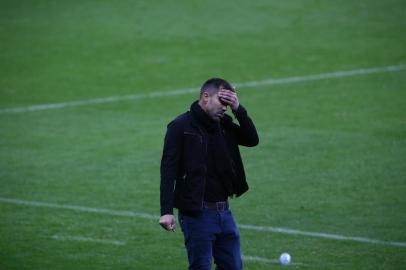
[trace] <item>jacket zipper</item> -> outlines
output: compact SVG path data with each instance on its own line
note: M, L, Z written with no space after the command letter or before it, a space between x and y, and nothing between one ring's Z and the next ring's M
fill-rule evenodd
M205 188L206 184L207 170L207 166L204 166L204 178L203 176L204 186L201 201L201 208L202 210L204 205ZM197 126L202 135L200 137L202 145L203 143L203 134L205 134L203 130L198 126ZM205 156L207 160L207 158L208 144L206 140L205 145Z

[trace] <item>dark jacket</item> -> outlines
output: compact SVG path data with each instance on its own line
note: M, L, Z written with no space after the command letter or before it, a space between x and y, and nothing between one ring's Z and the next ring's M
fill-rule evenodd
M201 123L188 111L178 117L168 124L167 131L165 138L162 158L161 163L161 182L160 191L161 215L168 214L173 214L173 207L184 210L201 210L204 196L207 166L207 155L208 135ZM232 180L233 192L230 196L235 195L238 197L248 190L244 169L238 145L250 147L257 145L259 141L256 129L252 121L249 117L244 107L241 104L235 113L234 113L240 125L235 124L230 116L224 115L221 121L221 128L229 151L230 161L235 172Z

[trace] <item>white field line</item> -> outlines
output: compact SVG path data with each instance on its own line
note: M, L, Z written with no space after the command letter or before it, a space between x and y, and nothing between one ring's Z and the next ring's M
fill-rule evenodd
M56 240L65 241L73 241L90 242L104 244L108 244L113 245L122 246L126 244L126 242L114 240L100 239L93 238L89 237L77 236L70 236L66 235L66 236L57 235L53 235L52 238Z
M280 233L284 234L299 235L344 241L350 241L388 246L402 247L406 247L406 242L386 241L362 237L357 237L326 233L318 232L309 232L297 230L267 226L261 226L246 224L239 224L240 229L262 232ZM0 202L5 203L19 205L24 205L36 207L63 209L109 215L116 216L133 217L159 221L159 216L145 213L99 208L95 208L72 205L42 202L0 197Z
M406 242L402 242L386 241L373 239L362 237L345 236L341 235L327 233L317 232L308 232L304 231L285 228L275 227L264 226L260 226L245 224L240 224L239 227L241 229L263 232L281 233L286 234L296 235L300 235L312 237L316 237L329 239L349 241L361 242L365 243L392 246L406 247Z
M270 259L254 256L243 255L243 260L247 261L251 261L255 262L271 264L280 264L279 260L277 259ZM296 266L303 265L303 263L297 262L291 262L290 265Z
M93 208L74 205L58 204L42 202L33 201L29 201L17 199L6 198L0 197L0 202L21 205L25 205L37 207L52 208L61 209L65 209L83 212L87 212L101 214L116 216L132 217L148 219L155 219L155 220L159 219L159 216L155 215L148 214L129 211L115 210L100 208Z
M23 107L5 108L0 109L0 114L23 113L66 108L100 104L142 99L151 98L173 96L182 95L192 93L198 93L198 87L193 88L188 88L139 94L120 96L114 96L98 98L83 100L71 101L59 103L42 104ZM379 73L396 72L406 70L406 64L399 64L401 65L396 65L380 67L364 68L342 71L337 71L333 72L309 75L288 77L284 78L259 80L253 81L236 83L234 87L241 88L254 88L259 86L272 85L285 84L330 79L363 75L366 75Z
M98 239L93 238L89 237L77 236L70 236L66 235L64 236L58 235L54 235L53 234L52 239L63 241L74 241L87 242L91 242L105 244L110 244L120 246L126 245L126 242L114 240ZM251 261L260 263L273 264L280 264L279 260L275 259L269 259L261 257L243 255L243 260L247 261ZM291 263L291 265L303 265L300 263Z

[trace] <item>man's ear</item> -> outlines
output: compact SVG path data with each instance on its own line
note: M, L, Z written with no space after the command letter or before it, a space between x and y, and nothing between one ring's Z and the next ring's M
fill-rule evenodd
M202 100L204 104L207 104L209 97L210 96L208 92L204 91L201 97Z

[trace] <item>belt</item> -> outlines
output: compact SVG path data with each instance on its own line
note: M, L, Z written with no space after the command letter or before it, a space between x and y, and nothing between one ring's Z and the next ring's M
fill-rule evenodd
M229 206L228 201L212 202L207 202L203 201L203 208L211 209L219 211L225 211L229 209Z

